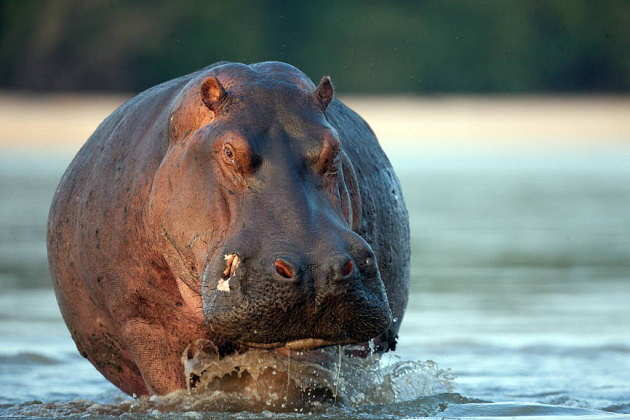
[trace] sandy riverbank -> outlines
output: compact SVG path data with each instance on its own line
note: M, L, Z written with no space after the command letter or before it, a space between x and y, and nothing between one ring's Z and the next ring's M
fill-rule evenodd
M630 96L609 97L493 96L380 97L372 96L347 96L342 98L368 121L386 147L396 147L411 140L416 144L446 144L461 145L486 143L512 145L528 145L534 143L562 146L580 144L630 142ZM29 94L0 91L0 149L36 149L47 148L77 150L103 118L130 96L121 94Z

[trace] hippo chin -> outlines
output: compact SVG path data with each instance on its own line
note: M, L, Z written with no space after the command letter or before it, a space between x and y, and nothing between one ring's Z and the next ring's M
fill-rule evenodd
M181 356L199 339L209 343L219 357L246 352L249 347L284 352L344 344L361 344L373 339L379 351L393 350L408 297L409 257L408 217L398 181L368 124L336 98L329 76L316 85L296 67L274 61L255 64L217 63L195 73L158 85L129 100L103 121L72 162L59 184L50 212L48 230L49 260L59 306L79 351L109 380L128 394L163 394L187 387Z

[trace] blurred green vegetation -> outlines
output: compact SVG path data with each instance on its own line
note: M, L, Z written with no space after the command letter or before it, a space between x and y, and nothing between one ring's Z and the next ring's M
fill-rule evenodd
M137 91L220 60L251 62L278 59L295 65L315 79L324 74L331 74L339 89L346 92L387 93L492 92L630 92L630 0L577 0L519 1L515 0L339 1L161 1L5 0L0 3L0 88L40 90L98 90Z

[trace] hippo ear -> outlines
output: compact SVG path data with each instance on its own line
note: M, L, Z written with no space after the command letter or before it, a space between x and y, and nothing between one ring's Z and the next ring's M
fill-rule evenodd
M322 107L324 111L325 110L334 97L334 88L330 76L323 76L318 86L315 91L315 95Z
M219 81L216 77L209 77L201 84L201 97L205 105L212 111L216 113L218 109L222 103L225 99L226 93L223 87Z
M224 89L218 80L214 77L208 77L199 86L199 80L193 79L183 88L179 95L174 99L173 110L170 117L169 125L170 142L175 143L183 139L196 130L210 123L215 117L222 104L224 103L227 95Z

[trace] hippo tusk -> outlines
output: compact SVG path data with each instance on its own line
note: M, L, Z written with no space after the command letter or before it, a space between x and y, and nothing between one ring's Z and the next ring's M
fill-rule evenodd
M217 286L217 290L223 291L226 292L230 292L230 290L229 279L225 280L223 279L219 279Z
M217 286L217 290L226 292L230 292L230 287L229 282L231 278L235 273L238 266L240 262L240 258L237 254L233 253L234 254L225 255L224 258L226 264L225 268L223 272L223 278L219 279Z

